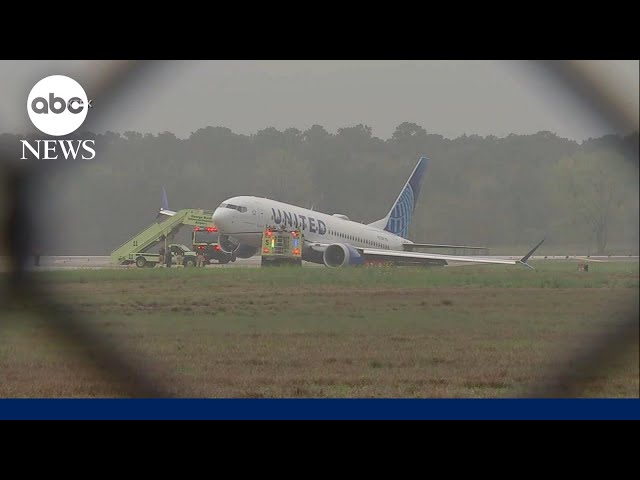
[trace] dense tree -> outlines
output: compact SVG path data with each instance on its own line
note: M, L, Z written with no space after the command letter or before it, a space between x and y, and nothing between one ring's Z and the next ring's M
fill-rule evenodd
M408 138L415 137L421 138L426 136L426 132L424 128L414 123L404 122L397 127L392 136L392 140L398 142L402 142L407 140Z
M452 140L426 131L418 124L408 122L400 123L389 140L373 137L371 128L363 124L347 126L332 134L319 124L302 131L292 128L281 131L270 126L251 135L242 135L222 126L206 126L182 140L169 132L157 134L131 132L98 134L78 133L77 138L95 138L97 155L93 161L39 164L47 167L42 184L42 225L48 237L55 239L50 254L106 254L151 222L157 210L162 186L166 188L171 208L214 208L227 197L249 194L262 195L331 213L344 213L356 221L371 222L385 216L420 155L428 155L429 163L409 234L412 240L424 242L478 244L500 249L521 249L546 235L548 240L544 248L564 251L568 245L585 252L591 247L610 253L638 251L638 212L637 133L626 137L608 136L579 143L545 132L529 135L510 135L504 138L464 135ZM589 220L584 205L578 209L576 202L592 202L597 188L611 188L621 182L596 175L598 165L620 163L625 158L624 188L602 198L600 220ZM21 156L20 136L0 134L0 148L11 150L15 159Z
M557 184L559 197L568 209L568 214L572 224L581 221L589 225L595 241L597 254L604 254L609 240L612 224L617 217L637 214L637 199L638 193L637 168L634 173L630 163L612 149L607 151L595 151L581 152L573 156L562 159L557 166L554 179ZM609 138L607 143L613 146L613 139Z

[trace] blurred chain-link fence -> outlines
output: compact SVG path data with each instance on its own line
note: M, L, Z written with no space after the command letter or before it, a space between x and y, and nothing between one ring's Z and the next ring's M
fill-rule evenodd
M167 397L173 395L160 374L148 365L132 357L113 340L92 329L72 307L55 301L55 297L30 275L27 267L34 249L34 213L45 200L38 195L38 185L42 178L49 174L48 167L18 161L11 152L3 151L0 166L3 185L0 218L2 222L2 246L9 259L8 272L2 285L2 316L0 322L0 334L8 328L11 322L26 320L15 313L29 313L29 318L46 318L44 325L51 341L64 343L77 347L69 351L82 352L81 361L90 366L124 397ZM617 357L638 344L638 306L627 317L611 322L609 332L584 349L580 358L572 358L567 365L560 365L548 376L549 380L541 385L532 385L526 397L572 397L580 394L589 378L602 369L606 369ZM562 61L542 62L549 75L569 95L575 96L599 119L617 131L638 131L637 114L630 113L624 100L624 92L616 91L606 84L598 81L580 62ZM147 77L153 75L163 75L161 62L126 62L105 62L106 68L93 75L93 85L86 85L102 108L88 119L88 129L99 124L101 116L116 108L127 92L142 88ZM630 155L638 168L637 145Z

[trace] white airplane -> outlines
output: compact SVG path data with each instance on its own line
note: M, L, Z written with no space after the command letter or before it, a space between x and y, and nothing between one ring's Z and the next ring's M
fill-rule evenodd
M248 258L256 254L261 246L263 231L269 226L301 229L304 235L303 260L332 267L360 265L367 261L376 260L398 264L447 265L454 263L521 264L531 268L527 261L544 240L540 242L520 260L502 259L477 256L460 256L417 252L416 248L425 247L480 248L461 246L425 244L417 244L406 239L428 161L427 157L421 157L390 210L384 218L369 224L363 224L351 221L343 214L330 215L269 199L250 196L237 196L224 201L213 213L212 219L220 233L219 244L224 251L232 254L232 261L237 257Z

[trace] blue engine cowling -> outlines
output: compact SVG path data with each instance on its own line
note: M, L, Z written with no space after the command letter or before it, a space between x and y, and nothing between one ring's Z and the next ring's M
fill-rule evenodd
M356 248L349 244L338 243L329 245L325 250L323 256L323 261L326 266L335 268L339 267L361 265L364 263L364 259L360 254Z

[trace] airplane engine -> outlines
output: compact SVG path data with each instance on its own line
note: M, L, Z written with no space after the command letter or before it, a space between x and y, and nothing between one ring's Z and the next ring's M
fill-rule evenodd
M232 253L237 249L238 249L239 245L231 241L228 235L224 235L222 233L219 237L218 243L220 246L223 252L231 254Z
M218 241L221 248L224 253L232 254L234 258L249 258L253 256L257 253L258 249L259 248L244 244L238 244L234 242L230 239L228 235L220 235Z
M340 243L338 244L332 244L327 247L324 252L323 257L324 264L328 267L332 267L334 268L339 267L360 265L364 263L364 259L360 254L356 248L349 244L344 244Z
M236 257L241 258L249 258L253 256L258 252L258 248L257 247L253 247L249 245L244 244L240 244L235 251L235 253Z

